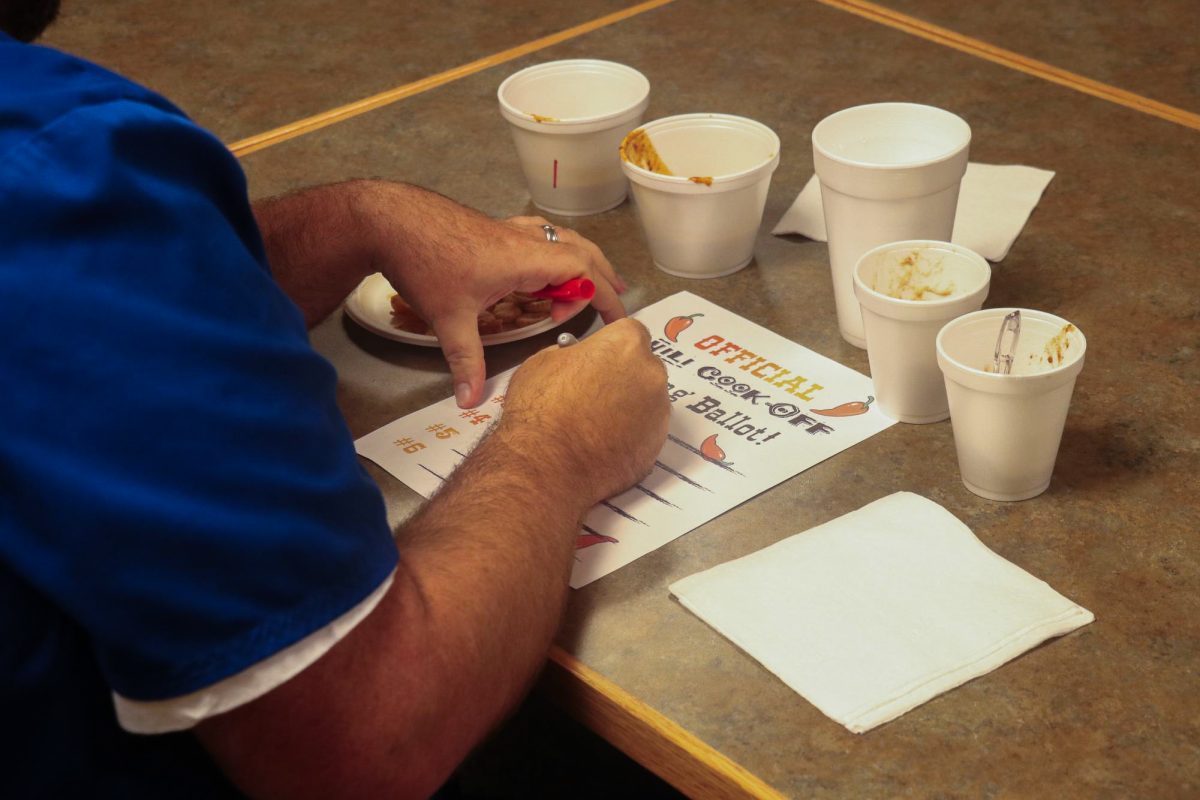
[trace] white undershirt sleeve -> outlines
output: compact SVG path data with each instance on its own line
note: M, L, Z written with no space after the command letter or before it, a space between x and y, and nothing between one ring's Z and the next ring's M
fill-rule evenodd
M351 609L327 625L288 647L238 673L202 689L180 697L151 701L131 700L113 692L113 697L118 721L126 731L141 734L158 734L190 729L202 720L233 709L265 694L298 674L326 653L372 611L389 589L395 575L394 570L371 594Z

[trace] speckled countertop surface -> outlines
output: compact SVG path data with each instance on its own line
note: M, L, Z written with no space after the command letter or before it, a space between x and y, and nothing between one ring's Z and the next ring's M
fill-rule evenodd
M955 0L886 0L885 8L928 22L1142 96L1192 111L1200 111L1200 15L1193 0L1156 0L1146 3L1132 3L1125 0L1059 0L1053 3L1031 3L1020 0L993 0L985 4L962 3Z
M228 143L463 64L627 7L625 0L573 0L567 4L542 0L449 0L433 3L399 3L388 0L244 0L228 3L164 2L160 0L64 0L60 21L47 32L44 42L87 57L161 92Z
M609 58L640 68L653 84L648 119L683 112L716 111L750 116L772 127L782 139L782 162L774 177L753 264L731 277L695 283L654 269L629 205L592 217L563 221L599 243L632 286L626 302L635 309L680 290L692 291L861 372L869 371L865 353L843 342L837 333L825 244L767 233L812 174L809 132L822 116L849 105L896 98L953 109L973 126L972 160L1033 165L1058 173L1008 257L995 267L987 307L1018 305L1053 312L1077 324L1089 339L1087 362L1078 380L1051 487L1037 499L1006 505L970 494L959 481L950 423L894 427L811 469L574 594L559 641L562 648L791 797L1182 797L1200 794L1200 509L1198 502L1200 283L1200 132L1115 105L815 3L677 1L659 10L249 156L243 161L255 197L352 176L380 176L423 184L497 216L533 212L494 95L502 78L524 65L563 57ZM915 491L943 504L994 550L1097 614L1095 624L1048 643L864 736L850 735L671 599L666 586L681 577L760 548L899 490ZM1185 2L1161 4L1139 27L1076 3L1057 17L965 11L940 0L902 0L896 8L1042 59L1188 109L1200 110L1193 36L1191 66L1157 65L1138 31L1149 25L1169 50L1193 21ZM340 370L342 406L356 437L452 393L438 353L378 339L338 314L313 331L314 343ZM297 95L280 88L287 105L214 113L227 137L249 133L328 103L328 84ZM431 73L497 48L491 40L463 49L458 28L432 25L419 38ZM488 349L490 373L505 370L553 339L549 335ZM395 520L416 508L418 495L372 466ZM398 68L385 86L355 71L336 104L414 78ZM616 7L594 1L574 19L553 19L542 28L557 29ZM487 29L508 46L541 34L510 36L512 21ZM566 326L577 334L597 323L589 311ZM1073 35L1053 33L1070 13Z

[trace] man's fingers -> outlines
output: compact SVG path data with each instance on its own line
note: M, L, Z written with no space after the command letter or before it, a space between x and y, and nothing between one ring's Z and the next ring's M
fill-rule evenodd
M534 291L543 287L532 285L541 280L556 284L578 277L592 278L597 290L591 302L606 323L625 317L626 313L618 295L626 290L626 285L597 245L575 231L565 227L556 226L559 242L547 242L533 249L541 278L529 276L525 285L518 287L524 291ZM507 222L528 231L527 236L545 238L541 225L548 224L542 216L512 217ZM565 317L569 311L556 311L556 318Z
M595 286L595 293L590 302L606 323L627 316L624 307L617 293L617 289L609 279L596 273L587 257L587 251L577 245L565 241L553 245L548 254L544 253L545 263L551 267L553 277L548 280L557 283L561 283L573 278L585 276L592 278ZM539 287L529 287L526 291L532 291Z
M585 274L593 279L595 294L591 302L606 323L625 317L626 312L618 295L627 288L598 247L589 240L573 231L560 229L560 242L551 245L550 249L558 255L566 255L566 259L557 259L569 277L560 278L559 282Z
M551 310L551 319L556 323L561 322L572 317L581 311L583 307L587 305L587 301L557 301L553 303Z
M605 256L598 245L574 231L567 231L564 240L583 248L590 258L591 263L596 275L611 284L618 294L626 292L627 286L615 269ZM564 232L560 230L560 239Z
M591 302L605 323L610 323L626 316L626 312L623 304L618 296L614 287L606 281L596 281L596 292Z
M558 244L567 244L582 251L588 263L588 271L597 283L604 281L612 285L617 294L623 293L627 287L612 265L605 256L599 246L574 230L563 227L557 227L557 234L560 240Z
M452 375L455 397L459 408L473 408L480 402L485 378L485 366L483 348L478 330L476 313L469 309L461 309L432 323Z
M651 339L649 331L641 321L634 319L628 319L617 324L604 327L588 337L585 341L593 344L608 341L616 341L621 342L638 350L647 350Z

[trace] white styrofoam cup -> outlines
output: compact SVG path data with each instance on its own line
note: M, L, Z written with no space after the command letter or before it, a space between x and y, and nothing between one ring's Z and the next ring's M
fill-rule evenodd
M910 103L879 103L848 108L828 116L815 126L812 135L815 170L820 181L839 329L844 339L859 347L865 347L863 324L853 287L853 270L860 256L869 249L888 242L915 239L950 241L961 180L967 165L971 132L965 120L943 109Z
M1014 309L1004 308L976 311L948 322L937 335L937 359L944 376L960 471L964 485L974 493L993 500L1018 501L1036 496L1048 489L1076 379L1084 363L1086 339L1076 327L1060 317L1040 311L1021 309L1021 331L1011 373L1005 376L992 371L996 339L1005 316Z
M906 423L929 423L948 419L949 411L944 379L937 362L935 339L946 322L980 308L989 290L991 270L987 261L970 249L942 241L910 240L886 244L869 250L859 260L854 273L854 289L861 307L871 373L879 406L886 415Z
M721 277L743 269L752 259L772 174L780 160L780 138L767 126L744 117L711 113L696 113L658 119L641 127L673 175L655 173L622 159L620 163L630 181L635 203L654 263L666 273L687 278Z
M569 217L603 212L620 204L627 195L627 183L620 166L618 147L625 134L639 125L648 103L650 84L643 74L628 66L603 60L579 59L543 63L518 71L503 81L497 92L502 115L510 123L513 139L534 205L548 212Z

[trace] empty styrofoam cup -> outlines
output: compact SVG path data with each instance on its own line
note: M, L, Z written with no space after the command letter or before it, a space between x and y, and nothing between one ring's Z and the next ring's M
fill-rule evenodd
M844 339L859 347L866 347L863 325L853 286L853 272L859 258L869 249L888 242L915 239L950 241L960 184L967 165L971 130L966 122L953 113L930 106L907 103L880 103L847 108L818 122L812 133L815 170L820 181L839 330Z
M644 75L630 67L609 61L581 59L549 62L523 69L504 80L497 91L501 112L510 125L516 149L535 206L553 214L575 216L598 213L619 205L627 195L627 182L621 170L617 148L625 134L640 124L648 102L650 85Z
M725 114L696 113L658 119L631 133L622 146L621 166L629 177L638 213L654 263L666 273L687 278L721 277L740 270L752 260L771 178L780 160L780 139L770 128L754 120ZM629 161L629 147L634 136L650 142L670 174L649 169Z
M936 336L946 322L981 307L989 289L991 271L988 262L972 250L943 241L911 240L886 244L868 251L859 260L854 273L854 289L861 306L872 379L880 409L890 417L906 423L933 423L950 417L944 379L936 358Z
M968 490L991 500L1022 500L1041 494L1049 486L1076 378L1083 366L1086 342L1082 332L1066 320L1044 312L1021 309L1021 328L1010 374L998 374L993 367L997 337L1006 315L1015 309L1003 308L973 312L947 323L937 336L937 359L944 376L961 477ZM1005 333L1005 348L1011 347L1011 334Z

